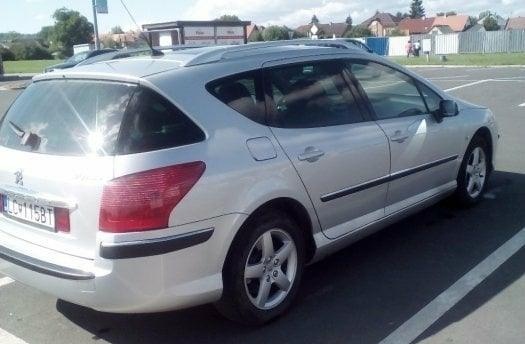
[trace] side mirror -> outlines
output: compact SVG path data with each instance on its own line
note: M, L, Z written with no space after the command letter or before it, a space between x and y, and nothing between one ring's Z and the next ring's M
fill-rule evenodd
M456 102L452 100L441 100L440 102L439 113L437 117L438 122L442 122L443 118L446 117L452 117L458 115L459 111L459 110L458 106Z

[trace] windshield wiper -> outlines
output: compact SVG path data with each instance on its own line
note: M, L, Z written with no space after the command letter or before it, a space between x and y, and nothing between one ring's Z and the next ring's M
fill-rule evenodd
M24 131L21 127L9 120L8 122L12 130L20 140L20 144L24 146L29 146L32 150L36 150L39 148L41 141L41 137L38 135L34 133Z

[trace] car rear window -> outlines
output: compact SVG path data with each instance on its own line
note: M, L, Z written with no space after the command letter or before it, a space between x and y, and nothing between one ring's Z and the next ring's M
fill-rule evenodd
M10 108L2 122L0 129L0 145L14 149L54 155L71 155L75 156L90 155L109 155L113 153L122 120L128 104L137 86L121 83L79 80L53 80L33 83L21 94Z
M96 81L63 79L32 83L17 99L7 113L0 125L0 145L13 149L46 154L72 156L130 154L175 147L204 140L204 133L176 107L160 95L146 88L132 84Z

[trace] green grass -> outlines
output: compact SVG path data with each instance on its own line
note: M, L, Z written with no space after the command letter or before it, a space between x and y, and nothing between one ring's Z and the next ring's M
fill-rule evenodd
M23 73L39 73L43 72L44 68L62 62L61 60L27 60L23 61L4 61L4 70L6 74Z
M425 56L408 58L404 57L391 57L392 60L400 64L407 65L463 65L467 66L471 65L478 66L510 65L525 65L525 53L498 53L494 54L454 54L446 55L447 61L445 62L441 61L439 56L431 56L428 63Z

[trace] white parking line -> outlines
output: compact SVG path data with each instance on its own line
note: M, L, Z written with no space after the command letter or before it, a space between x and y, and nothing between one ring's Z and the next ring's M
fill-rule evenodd
M461 278L422 309L388 336L379 343L382 344L404 344L412 342L478 285L494 272L498 268L523 247L525 246L525 228L524 228L514 236Z
M26 342L11 334L4 330L3 331L0 327L0 343L5 344L27 344Z
M13 335L6 331L1 328L0 329L0 343L3 344L27 344L26 342ZM14 282L15 281L8 277L2 277L4 278L0 278L0 287L1 287L5 286Z
M521 103L523 104L517 105L520 107L525 107L525 103Z
M5 278L0 278L0 287L2 287L6 285L10 284L14 282L14 280L12 280L12 279L8 277L3 277Z
M436 80L453 79L469 77L469 75L458 75L456 76L449 76L435 77L431 77L428 79L432 80Z
M485 80L480 80L462 85L461 85L451 88L445 90L443 91L447 92L459 89L466 87L468 87L476 85L487 82L493 80L491 79L483 79Z

